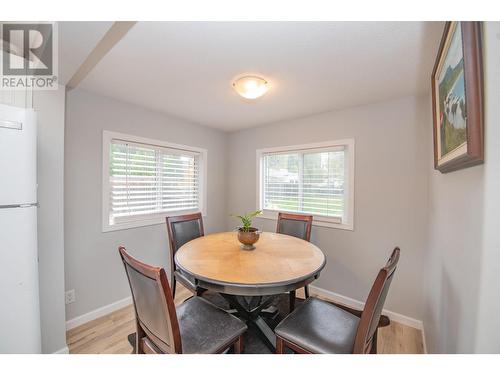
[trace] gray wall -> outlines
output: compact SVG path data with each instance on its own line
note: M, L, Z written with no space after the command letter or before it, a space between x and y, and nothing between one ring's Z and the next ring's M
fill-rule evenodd
M426 282L424 324L428 351L432 353L453 353L500 352L500 334L498 288L500 284L500 243L498 232L500 205L498 194L500 190L500 129L499 125L500 79L500 22L486 22L483 26L483 53L485 117L485 164L446 174L439 173L430 165L429 191L430 197L429 226L429 243L424 276Z
M429 229L429 240L424 277L425 283L425 303L424 324L428 353L469 353L473 351L476 327L480 264L482 244L484 170L483 165L446 174L434 170L433 165L429 164L430 176L429 184L430 194ZM429 132L432 136L430 125Z
M427 236L427 180L429 160L428 139L430 110L428 97L410 97L402 99L327 113L242 131L229 135L229 213L239 213L255 209L256 201L256 149L268 147L290 145L347 138L355 138L355 198L354 231L317 227L313 227L312 241L323 250L327 258L327 265L316 284L320 287L361 301L365 300L378 270L384 264L394 246L400 246L402 250L401 263L386 304L387 309L418 319L422 319L423 287L423 255L425 251ZM260 219L257 224L267 230L275 231L275 221ZM234 227L237 223L229 219L228 228Z
M110 130L208 149L208 198L207 216L204 220L206 233L224 230L226 225L226 151L227 135L219 131L195 125L135 106L80 90L74 90L67 94L67 105L65 155L65 254L66 290L76 289L76 302L67 306L66 313L67 320L122 299L130 295L123 268L117 250L119 245L124 245L143 261L168 267L168 246L165 225L159 225L102 233L101 212L102 183L101 179L102 161L102 130Z
M483 27L485 94L485 119L486 127L484 185L484 208L483 251L480 276L481 276L478 319L478 332L476 338L476 352L500 353L500 300L499 296L500 274L500 237L499 233L500 191L500 45L500 22L486 22Z
M64 87L60 87L57 91L34 91L33 96L33 106L37 112L38 142L38 200L39 204L38 215L38 239L41 319L42 349L43 353L52 353L66 348L64 291L64 165L64 136L65 92Z

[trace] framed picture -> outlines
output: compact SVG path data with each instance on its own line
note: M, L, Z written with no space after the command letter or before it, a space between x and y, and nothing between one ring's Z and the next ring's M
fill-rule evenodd
M441 172L445 173L483 163L484 159L483 140L483 107L482 92L483 94L481 43L481 22L447 22L444 31L432 75L432 92L434 135L434 167Z

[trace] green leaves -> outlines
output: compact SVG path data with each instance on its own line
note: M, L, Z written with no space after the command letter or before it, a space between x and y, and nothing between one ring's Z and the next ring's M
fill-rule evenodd
M250 228L252 225L252 219L257 216L263 213L262 212L261 210L257 210L243 215L230 215L240 219L242 223L242 228L241 226L242 231L248 232Z
M251 219L257 216L263 212L261 210L257 210L255 211L250 213L245 216L249 218Z

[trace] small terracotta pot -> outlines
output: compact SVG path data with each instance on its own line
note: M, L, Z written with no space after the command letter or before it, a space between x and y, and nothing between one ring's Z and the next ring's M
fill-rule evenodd
M244 231L240 228L238 228L238 239L240 243L242 243L241 249L245 250L254 250L255 248L254 244L259 240L260 234L261 232L256 228L251 227L248 231Z

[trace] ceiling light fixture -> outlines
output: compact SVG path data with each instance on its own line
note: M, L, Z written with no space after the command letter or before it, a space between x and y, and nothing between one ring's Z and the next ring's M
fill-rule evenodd
M247 99L256 99L260 97L265 94L268 90L268 82L264 79L260 77L254 76L244 76L239 78L233 82L233 87L238 94L243 97Z

